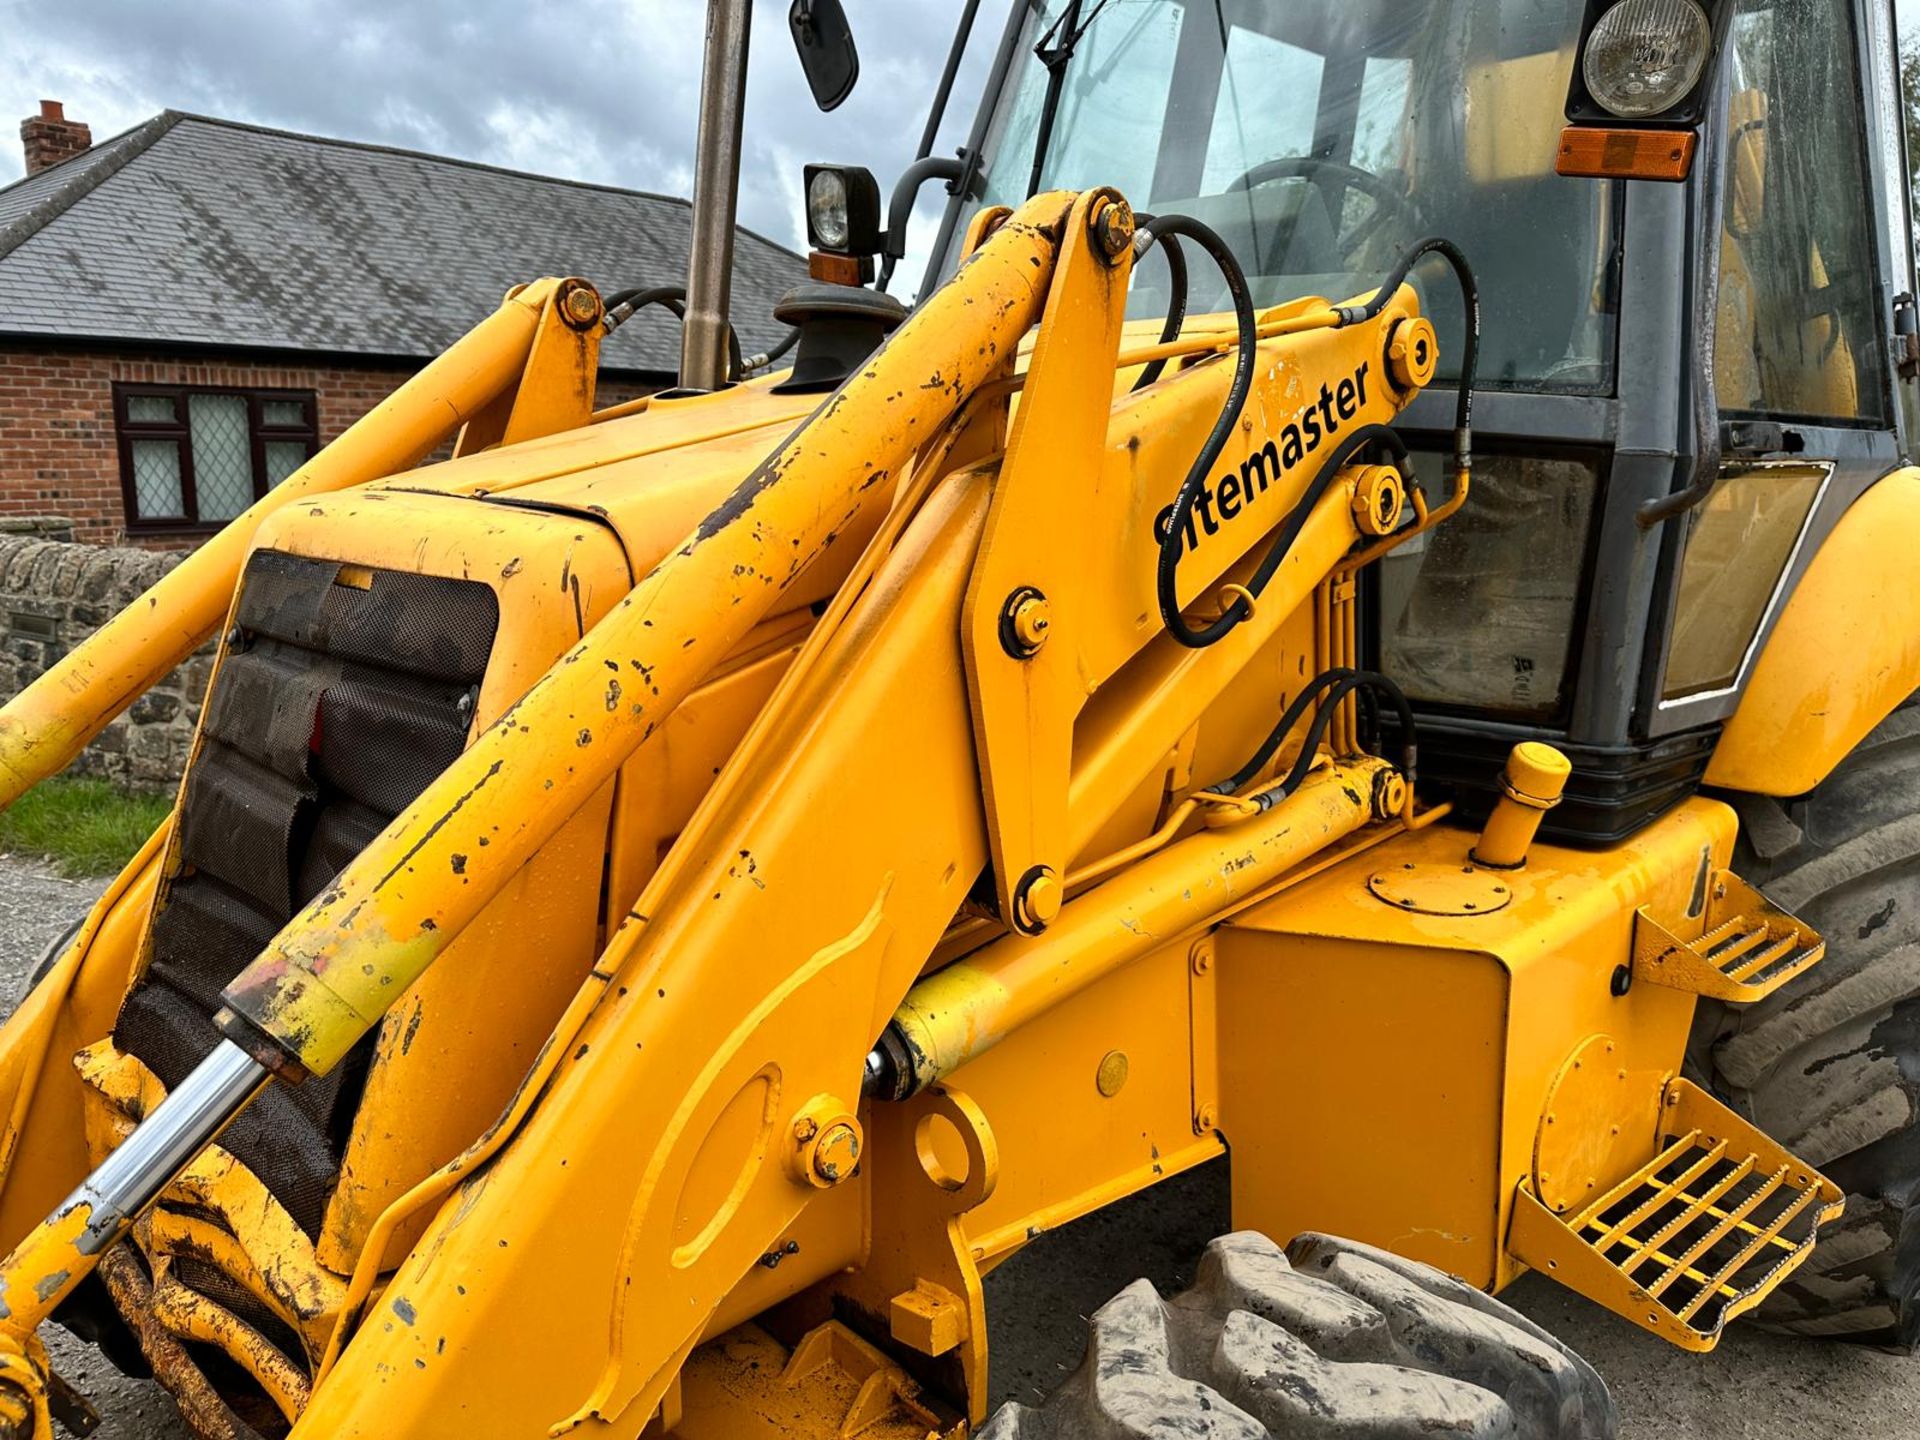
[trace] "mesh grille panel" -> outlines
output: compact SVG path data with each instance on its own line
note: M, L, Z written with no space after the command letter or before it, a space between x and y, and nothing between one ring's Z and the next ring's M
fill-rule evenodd
M152 928L151 964L123 1006L114 1031L117 1045L141 1058L171 1090L214 1047L219 993L289 920L460 752L497 626L497 599L484 584L386 571L343 573L339 565L262 550L249 559L232 640L207 707L201 743L184 791L179 872L169 882ZM318 1237L373 1046L370 1036L331 1076L265 1090L222 1137L221 1144L262 1180L311 1239Z
M328 784L366 806L395 815L463 750L467 725L462 706L464 689L379 676L355 666L341 682L328 688L322 700L318 733L318 774Z

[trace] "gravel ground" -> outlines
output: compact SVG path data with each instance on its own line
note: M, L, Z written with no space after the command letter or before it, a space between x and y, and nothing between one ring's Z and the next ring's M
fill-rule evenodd
M1590 1359L1612 1387L1622 1417L1621 1440L1799 1440L1811 1433L1828 1440L1892 1440L1920 1435L1920 1361L1846 1346L1789 1340L1737 1326L1711 1356L1693 1357L1672 1348L1536 1275L1521 1282L1504 1297ZM988 1278L996 1400L1035 1401L1079 1361L1087 1315L1133 1278L1144 1273L1169 1292L1187 1284L1200 1248L1227 1225L1225 1167L1215 1163L1035 1243ZM0 1009L10 1009L35 959L99 894L101 883L64 881L37 864L0 855ZM167 1397L154 1383L123 1378L97 1353L54 1328L47 1337L57 1368L96 1403L105 1419L97 1440L189 1440Z
M43 866L14 857L0 856L0 1010L9 1013L25 986L29 972L48 946L89 909L105 882L64 880ZM73 1339L55 1325L42 1332L57 1370L94 1403L104 1418L94 1440L190 1440L168 1396L154 1381L125 1378L93 1348Z

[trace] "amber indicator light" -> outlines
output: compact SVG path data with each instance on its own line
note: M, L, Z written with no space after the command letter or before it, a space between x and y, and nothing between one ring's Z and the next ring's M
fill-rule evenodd
M1687 179L1697 142L1695 132L1683 130L1569 126L1563 130L1555 170L1563 176L1657 180L1675 182Z

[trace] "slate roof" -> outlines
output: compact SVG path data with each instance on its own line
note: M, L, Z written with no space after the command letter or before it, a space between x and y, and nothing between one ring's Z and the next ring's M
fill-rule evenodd
M0 335L425 359L437 354L496 306L508 286L548 274L585 276L606 294L628 286L684 282L690 218L685 200L510 171L457 160L169 111L54 167L0 189ZM743 228L737 242L732 307L747 352L767 349L786 331L770 314L780 295L806 277L804 260ZM607 369L672 373L678 366L678 323L659 310L637 313L602 348Z

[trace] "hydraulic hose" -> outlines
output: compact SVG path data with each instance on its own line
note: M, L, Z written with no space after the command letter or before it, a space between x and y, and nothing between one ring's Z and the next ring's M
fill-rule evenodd
M1477 279L1463 252L1451 241L1441 237L1427 237L1410 248L1367 302L1357 306L1335 307L1342 326L1372 320L1378 316L1421 259L1430 254L1439 255L1451 266L1461 287L1465 330L1462 345L1462 366L1457 389L1453 464L1456 469L1471 469L1471 416L1480 341L1481 308Z
M1156 573L1157 598L1164 626L1177 642L1190 648L1204 648L1218 641L1251 612L1243 597L1213 621L1194 629L1181 616L1176 589L1181 534L1196 501L1243 408L1251 388L1258 336L1253 300L1244 271L1220 235L1199 221L1183 215L1160 215L1142 225L1134 246L1138 255L1167 235L1190 239L1213 259L1226 281L1236 316L1237 342L1234 371L1226 401L1180 487L1159 546Z
M1239 596L1215 619L1198 627L1189 626L1179 610L1176 582L1182 535L1187 518L1249 394L1258 332L1251 295L1244 271L1216 232L1188 216L1157 216L1142 226L1135 248L1139 255L1168 235L1189 238L1206 250L1226 280L1236 316L1236 368L1222 411L1177 493L1166 528L1160 536L1155 589L1164 626L1178 644L1202 649L1215 643L1252 614L1247 596ZM1462 477L1472 469L1471 412L1479 349L1480 305L1477 281L1462 251L1445 238L1429 237L1411 247L1365 303L1334 307L1333 329L1376 320L1422 257L1436 253L1453 268L1461 288L1465 328L1451 464ZM1393 451L1402 474L1409 473L1408 452L1393 430L1374 424L1355 432L1329 456L1270 546L1246 589L1257 598L1284 560L1312 504L1365 443L1381 443ZM1163 341L1170 340L1179 327L1171 320ZM1184 319L1184 292L1179 305Z
M610 333L639 310L655 305L666 309L684 323L686 311L686 288L679 285L659 285L644 287L632 287L614 292L603 301L605 329ZM746 372L737 331L729 323L728 334L731 378L738 380ZM784 352L784 347L771 354L769 361ZM789 338L788 344L798 335Z
M800 339L800 330L797 326L789 329L788 334L769 351L758 355L746 357L740 367L740 376L744 376L770 367L786 355Z
M1188 273L1184 256L1178 242L1171 233L1156 234L1151 238L1164 250L1168 267L1170 291L1168 312L1160 336L1160 344L1167 344L1177 338L1185 319L1189 295ZM1132 387L1132 391L1137 392L1158 381L1162 377L1168 356L1150 361ZM1153 217L1143 217L1148 224Z
M1383 698L1394 706L1400 720L1403 738L1401 768L1411 787L1417 775L1417 742L1415 722L1410 702L1397 684L1380 672L1335 667L1313 678L1293 700L1262 744L1236 772L1203 792L1231 796L1242 790L1268 764L1311 705L1316 713L1296 760L1284 783L1270 790L1275 799L1294 793L1308 773L1334 713L1350 694L1370 695Z

